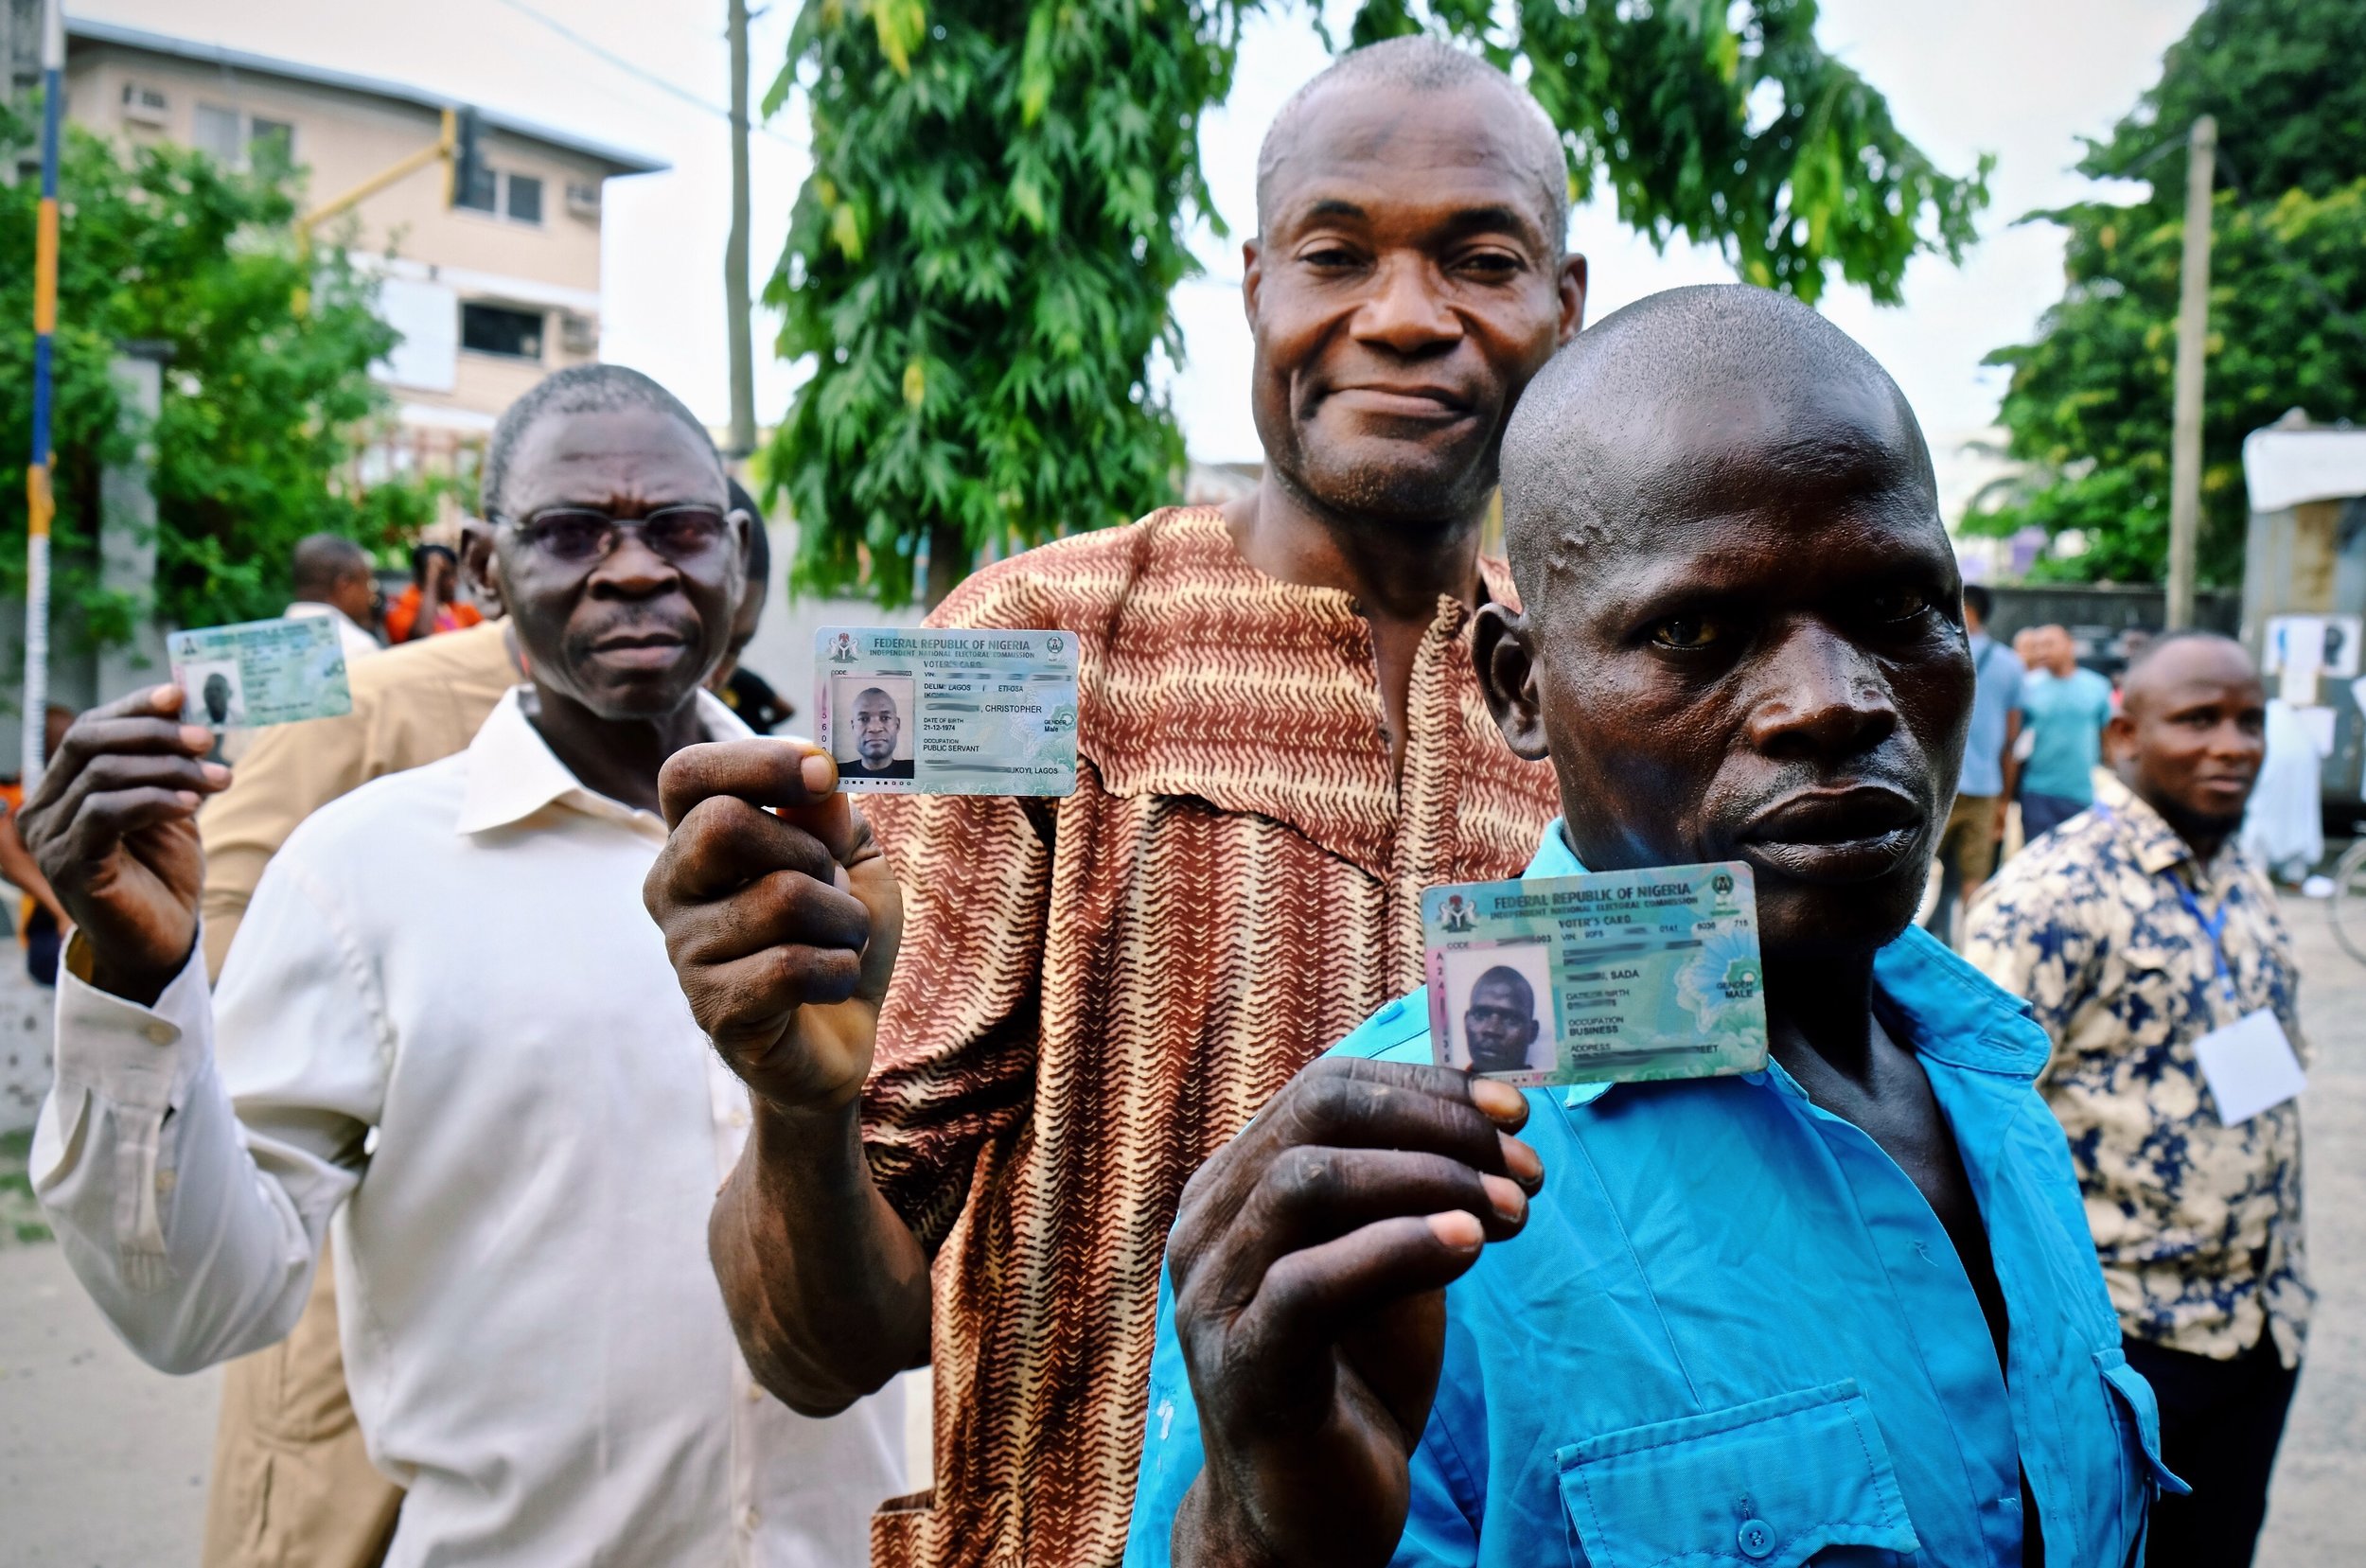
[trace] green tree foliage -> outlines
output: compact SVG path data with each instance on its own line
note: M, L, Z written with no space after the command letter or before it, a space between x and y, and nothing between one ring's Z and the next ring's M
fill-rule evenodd
M2173 387L2188 128L2200 113L2217 116L2221 154L2214 218L2198 578L2205 587L2234 584L2241 575L2247 502L2239 458L2244 436L2297 407L2322 421L2366 415L2366 79L2356 67L2366 46L2366 9L2343 0L2216 0L2166 56L2162 79L2079 165L2083 173L2149 179L2149 194L2128 206L2093 202L2039 215L2066 228L2066 291L2031 343L1998 349L1988 361L2013 370L1999 418L2026 474L1984 497L1964 528L2004 537L2032 525L2070 546L2039 557L2033 577L2149 583L2165 574Z
M1168 295L1193 266L1185 238L1198 215L1217 223L1198 162L1198 120L1228 92L1240 24L1261 0L805 0L768 113L802 85L810 98L814 164L766 298L786 314L778 351L815 365L777 432L765 467L803 524L794 581L814 591L862 588L889 604L943 595L983 548L1006 549L1126 520L1175 496L1184 453L1173 414L1146 379L1154 347L1181 358ZM1472 43L1503 63L1524 56L1538 97L1563 128L1578 195L1607 180L1624 219L1663 243L1676 234L1725 246L1742 276L1814 299L1832 273L1895 302L1907 260L1924 249L1959 255L1986 195L1986 166L1967 179L1944 176L1897 131L1880 96L1813 43L1813 0L1752 0L1736 26L1712 0L1632 0L1616 7L1538 0L1500 9L1474 0L1369 0L1352 25L1355 43L1422 27ZM925 545L928 581L913 575Z
M419 519L409 493L348 497L332 488L333 475L352 459L354 428L385 406L366 369L396 339L372 313L369 289L338 251L317 254L309 312L294 308L305 273L289 228L295 214L291 171L231 172L203 154L165 146L128 151L69 126L61 166L62 238L54 428L58 512L53 530L54 602L62 621L99 643L126 639L138 617L159 612L168 624L200 625L276 613L286 601L288 559L295 539L321 529L344 533L376 549ZM154 604L125 602L101 590L97 573L100 467L128 442L109 365L124 342L159 344L167 356L161 411L151 430L159 568ZM0 591L23 597L26 517L21 464L30 443L33 250L37 188L28 181L0 190L0 446L19 482L0 486ZM25 127L0 119L0 149L22 146Z

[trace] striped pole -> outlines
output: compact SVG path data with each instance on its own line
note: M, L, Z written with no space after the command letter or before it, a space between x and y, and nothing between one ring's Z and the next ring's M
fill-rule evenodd
M35 337L31 449L26 477L28 518L27 588L23 692L22 778L28 795L44 766L49 616L49 545L55 506L52 481L53 339L56 322L59 258L58 179L64 49L62 0L44 0L42 51L43 81L42 173L37 232L34 322Z

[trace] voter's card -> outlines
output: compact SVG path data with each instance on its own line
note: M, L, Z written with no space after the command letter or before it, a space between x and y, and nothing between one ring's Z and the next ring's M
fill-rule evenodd
M184 722L222 730L260 727L351 714L352 704L345 660L335 622L329 616L286 618L168 633L166 641L173 679L185 692Z
M1720 863L1550 878L1442 886L1424 890L1422 907L1434 1060L1522 1086L1668 1080L1739 1073L1764 1068L1768 1048L1753 873L1743 862Z
M1076 789L1078 669L1076 639L1070 632L824 627L816 634L816 732L838 764L840 788L847 791L967 795L1067 796Z

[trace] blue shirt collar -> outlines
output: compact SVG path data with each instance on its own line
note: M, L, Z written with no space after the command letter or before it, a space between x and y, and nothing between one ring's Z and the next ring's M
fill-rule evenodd
M1911 926L1875 956L1875 982L1907 1036L1901 1041L1919 1055L1949 1066L2032 1083L2044 1066L2050 1050L2046 1035L2028 1016L2028 1005L2006 993L1919 926ZM1563 821L1558 818L1548 825L1523 879L1585 875L1586 869L1567 842ZM1581 1104L1604 1092L1606 1085L1575 1085L1566 1099L1569 1104Z

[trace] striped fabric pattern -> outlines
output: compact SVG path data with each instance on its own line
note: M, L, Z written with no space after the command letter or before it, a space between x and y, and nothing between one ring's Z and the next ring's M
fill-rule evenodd
M1347 593L1281 584L1246 564L1213 509L1168 509L1122 529L1066 540L983 570L940 608L931 625L1070 630L1081 638L1080 786L1065 801L877 797L866 807L904 887L908 921L866 1103L866 1146L888 1198L934 1249L935 1491L890 1504L874 1521L874 1564L1102 1564L1120 1560L1132 1500L1163 1244L1187 1177L1302 1066L1421 977L1420 890L1441 881L1518 875L1558 803L1549 767L1512 757L1487 714L1471 667L1468 609L1445 598L1416 659L1402 785L1393 775L1368 625ZM1490 591L1510 598L1509 573L1488 564Z

